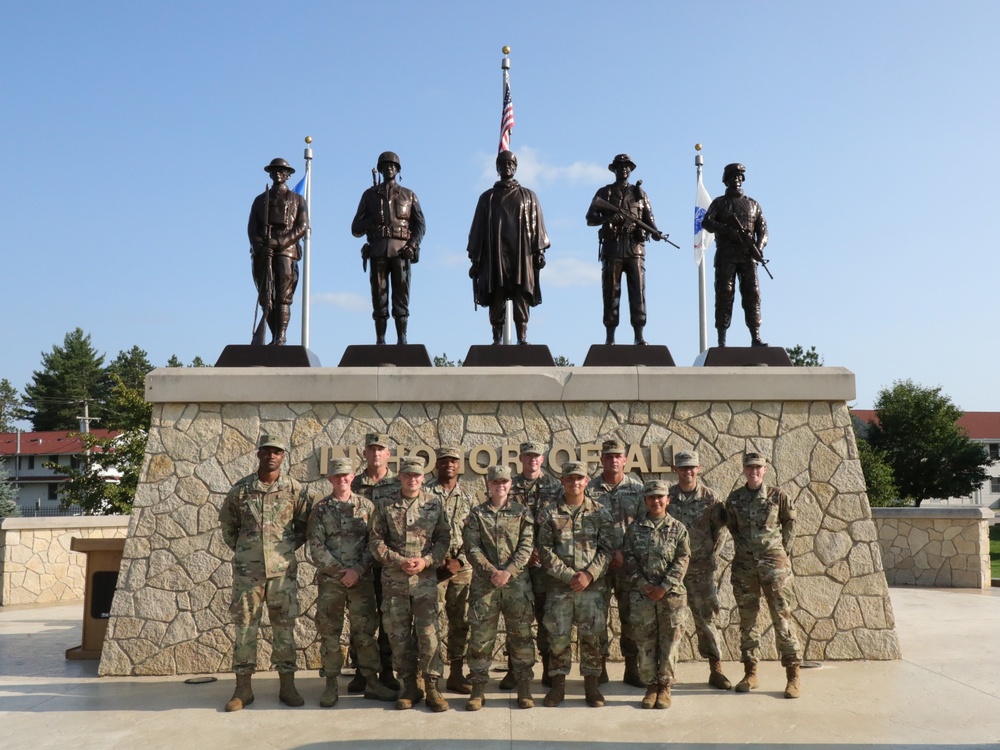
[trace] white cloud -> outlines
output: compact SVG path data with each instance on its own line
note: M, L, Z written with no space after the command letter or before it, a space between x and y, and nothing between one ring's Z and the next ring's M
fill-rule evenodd
M591 185L599 185L607 182L608 172L605 166L590 162L578 161L566 166L559 166L547 162L541 152L529 146L525 146L514 150L518 160L516 179L524 186L536 186L544 184ZM480 179L482 183L491 184L496 181L495 157L483 154L479 156L484 169Z
M601 283L601 265L597 263L587 262L574 258L561 258L548 261L541 275L543 285L562 287L583 286L590 286Z
M342 293L322 293L314 295L312 299L313 302L353 312L361 312L370 311L371 300L357 294L340 292Z

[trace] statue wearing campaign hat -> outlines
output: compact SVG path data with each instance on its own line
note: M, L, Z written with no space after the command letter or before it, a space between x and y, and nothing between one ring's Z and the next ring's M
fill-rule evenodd
M309 222L305 198L287 187L287 180L295 171L285 159L275 158L264 168L274 183L254 199L251 209L248 224L248 235L251 247L253 277L257 290L262 319L255 329L252 344L264 345L265 325L271 332L271 345L285 345L293 297L298 281L298 263L302 254L300 241L307 233Z

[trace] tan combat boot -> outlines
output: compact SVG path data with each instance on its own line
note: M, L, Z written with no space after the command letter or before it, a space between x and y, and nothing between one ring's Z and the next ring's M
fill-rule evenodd
M293 707L299 707L304 705L304 700L297 690L294 683L294 673L279 673L279 700L286 705Z
M405 675L399 674L402 689L396 702L396 709L403 710L411 709L424 698L424 694L417 686L416 675Z
M472 693L472 684L463 674L463 660L459 659L450 662L450 672L446 682L446 687L449 691L461 694L468 695Z
M320 698L319 703L320 707L331 707L335 706L339 698L339 691L337 677L326 676L326 687Z
M650 709L654 708L659 690L659 683L651 683L646 686L646 692L644 697L641 702L641 707L644 709Z
M786 666L786 672L787 684L784 693L784 697L789 699L798 698L800 695L800 664L795 664L790 666Z
M449 710L450 706L438 690L438 678L431 675L424 675L424 681L426 693L425 698L425 704L434 712L443 712Z
M585 699L588 705L592 707L603 707L605 704L605 699L599 689L598 676L594 675L584 675Z
M668 709L671 705L671 687L669 683L660 685L655 704L655 709Z
M638 667L638 657L634 655L627 655L625 658L625 670L623 678L623 683L634 687L643 688L647 687L640 677Z
M399 696L399 692L390 688L381 682L375 673L366 678L366 683L363 697L366 699L389 702L397 700Z
M467 702L465 707L467 711L478 711L485 705L485 684L475 683L472 687L470 698Z
M710 659L710 672L709 685L721 690L727 690L731 689L732 685L730 681L724 674L722 670L722 664L720 660L714 659Z
M745 693L758 687L757 668L757 663L748 661L744 663L745 674L743 678L735 687L735 692Z
M254 699L254 695L251 688L251 673L236 673L236 687L233 696L225 705L225 711L228 712L238 711L253 703Z
M565 685L566 675L551 675L552 686L542 702L547 707L554 707L562 703L565 698Z
M517 681L517 704L520 709L529 709L534 707L534 701L531 692L531 682L530 678L523 678Z

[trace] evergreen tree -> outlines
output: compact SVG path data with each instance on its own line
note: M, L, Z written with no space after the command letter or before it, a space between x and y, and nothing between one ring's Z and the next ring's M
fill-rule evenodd
M23 401L19 393L7 379L1 379L0 384L0 433L15 431L16 422L24 418L23 407Z
M35 431L59 430L79 430L79 416L83 414L84 402L88 403L90 417L101 417L110 389L108 377L103 367L104 357L98 354L91 344L90 336L78 328L66 335L62 347L53 345L52 352L42 355L42 369L33 373L33 382L25 387L26 416L30 420Z
M128 352L122 351L108 367L107 372L113 383L132 392L142 395L145 389L145 375L154 368L148 359L147 353L137 346L133 346ZM112 392L112 397L105 407L105 416L100 426L110 429L125 429L129 423L130 414L122 411L122 399L114 397ZM143 429L148 429L149 421L147 416Z
M16 502L16 498L17 492L4 466L0 464L0 518L7 517L14 517L22 515L20 509Z
M786 350L793 366L823 366L824 360L817 351L815 346L811 346L807 352L801 345L796 345Z

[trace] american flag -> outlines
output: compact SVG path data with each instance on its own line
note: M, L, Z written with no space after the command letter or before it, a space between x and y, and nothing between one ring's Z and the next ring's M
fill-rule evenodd
M510 150L510 135L515 123L512 99L509 80L509 73L505 68L504 73L504 87L503 108L501 122L501 129L498 153Z

